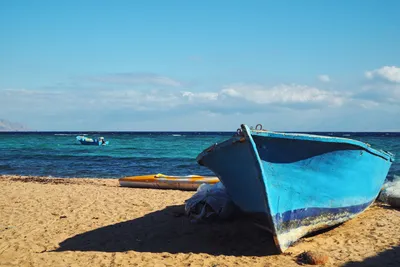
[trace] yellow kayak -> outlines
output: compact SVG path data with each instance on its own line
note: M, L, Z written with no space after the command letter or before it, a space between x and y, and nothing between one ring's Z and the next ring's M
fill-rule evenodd
M147 188L168 189L191 190L195 191L200 185L204 183L209 184L215 184L219 182L219 178L215 177L201 176L197 175L181 176L170 176L162 174L150 174L152 175L133 176L125 177L119 179L119 184L124 187Z

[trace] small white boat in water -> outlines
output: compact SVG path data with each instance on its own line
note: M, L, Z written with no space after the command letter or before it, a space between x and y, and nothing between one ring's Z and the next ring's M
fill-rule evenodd
M105 141L104 137L94 138L90 138L83 136L77 136L76 139L83 145L97 145L95 146L108 145L109 143L109 141Z

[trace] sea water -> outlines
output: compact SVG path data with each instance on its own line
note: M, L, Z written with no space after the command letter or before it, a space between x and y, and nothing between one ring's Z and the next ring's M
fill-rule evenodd
M0 174L27 175L59 177L82 177L105 178L118 178L126 176L140 175L161 173L169 175L214 175L210 170L197 164L196 157L203 150L213 144L226 140L234 134L230 132L105 132L99 133L89 132L4 132L0 134ZM369 143L374 148L389 151L397 156L389 172L388 178L400 177L400 133L318 133L319 135L336 136L350 138ZM85 135L89 137L97 137L102 136L111 143L105 146L93 146L81 145L76 139L76 135Z

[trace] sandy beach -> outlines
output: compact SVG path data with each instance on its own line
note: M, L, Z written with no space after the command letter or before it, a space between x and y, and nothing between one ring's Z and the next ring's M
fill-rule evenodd
M400 266L400 211L378 203L356 218L321 234L302 239L283 254L277 255L272 238L269 234L243 219L221 223L203 224L191 224L184 213L184 201L192 196L194 192L167 190L121 188L116 179L61 179L36 177L0 176L0 266L300 266L296 261L298 255L305 251L312 251L326 254L329 258L328 266Z

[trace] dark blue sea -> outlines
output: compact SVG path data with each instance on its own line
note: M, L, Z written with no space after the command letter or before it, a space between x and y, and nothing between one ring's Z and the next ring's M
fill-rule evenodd
M206 148L214 143L220 142L232 136L234 132L2 132L0 136L0 174L28 175L58 177L82 177L105 178L118 178L126 176L159 173L171 175L188 175L192 174L207 175L214 175L206 168L198 165L195 159L198 154ZM320 132L316 134L350 138L369 143L374 148L386 150L398 156L392 165L388 177L400 176L400 133L368 133L364 132L360 133L324 133ZM107 146L82 146L76 139L76 135L84 135L91 137L102 136L111 143Z

